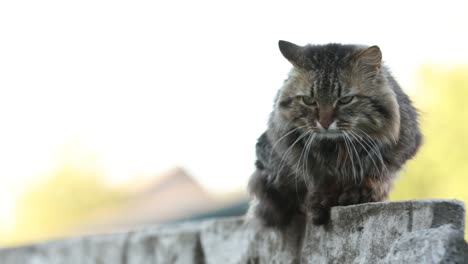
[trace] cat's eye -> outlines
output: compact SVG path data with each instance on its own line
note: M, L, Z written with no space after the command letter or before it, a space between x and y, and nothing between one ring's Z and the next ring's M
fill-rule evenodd
M342 97L339 101L338 99L338 103L343 105L346 104L350 103L354 98L354 96L345 96L347 97Z
M302 96L302 100L304 103L304 104L308 105L312 106L310 105L315 105L316 103L316 101L314 100L315 99L309 96Z

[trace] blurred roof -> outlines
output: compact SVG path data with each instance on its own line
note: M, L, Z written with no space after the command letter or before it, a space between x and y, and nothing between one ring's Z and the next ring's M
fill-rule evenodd
M244 212L245 201L241 199L235 199L235 201L225 201L212 196L201 187L186 171L181 168L174 168L146 183L143 188L138 188L123 205L108 211L102 212L91 221L84 227L80 228L80 233L113 232L127 230L140 226L177 221L183 219L197 219L211 217L215 216L236 215L240 212Z

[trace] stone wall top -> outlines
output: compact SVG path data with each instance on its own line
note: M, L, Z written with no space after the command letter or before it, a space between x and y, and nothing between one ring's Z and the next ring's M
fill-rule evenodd
M242 218L213 219L201 222L186 223L148 228L126 233L80 237L45 242L14 248L5 248L0 250L0 262L4 264L53 264L57 263L78 264L99 264L103 263L122 264L177 263L213 264L262 263L441 263L448 260L454 263L468 263L468 246L464 239L464 205L459 200L412 200L406 201L375 203L332 208L330 223L324 226L313 226L308 217L295 219L294 224L286 230L275 230L262 228L254 221L246 221Z

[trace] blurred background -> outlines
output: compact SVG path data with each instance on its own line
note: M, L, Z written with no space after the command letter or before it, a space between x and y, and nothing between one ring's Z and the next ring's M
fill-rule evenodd
M0 1L0 247L72 235L121 231L148 225L211 217L243 214L247 205L246 184L254 168L256 138L264 131L275 93L286 77L290 66L278 51L277 42L281 38L298 44L335 42L380 45L386 63L420 110L425 142L418 156L409 162L396 183L390 200L436 197L460 199L468 203L468 103L468 5L466 1L283 1L117 1L103 0L61 1Z

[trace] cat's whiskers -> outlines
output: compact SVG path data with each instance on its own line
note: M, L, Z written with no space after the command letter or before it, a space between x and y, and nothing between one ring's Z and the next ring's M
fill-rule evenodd
M359 171L358 175L359 179L359 183L362 183L364 168L363 168L359 153L356 148L353 142L353 141L345 131L343 131L346 138L347 136L348 140L348 141L351 146L356 154L358 163L359 165Z
M296 177L293 178L296 178L296 183L297 181L297 177L299 174L300 176L300 168L299 168L302 163L301 161L304 154L305 148L305 147L307 144L310 138L310 133L309 136L305 143L305 146L302 148L301 153L295 165L295 173ZM309 133L309 130L306 132Z
M273 152L275 151L275 148L279 142L296 131L298 130L306 127L306 125L302 126L300 126L295 128L291 130L287 133L279 138L272 146L270 153L269 162L269 164L271 164ZM288 123L284 125L283 129L287 127L290 124Z
M373 164L375 168L378 173L381 173L381 170L377 165L372 155L366 147L361 141L364 141L357 133L351 130L347 130L354 139L359 143L370 158L371 159ZM369 149L371 148L368 145ZM372 175L375 176L377 175Z
M356 177L354 181L355 184L359 184L363 181L360 179L364 178L362 176L363 171L362 167L361 158L359 154L355 148L354 144L352 140L346 132L346 136L348 140L348 142L351 147L350 151L353 153L353 158L354 160L354 152L355 154L356 154L356 158L358 162L357 164L355 160L355 163ZM353 152L353 149L355 151Z
M352 170L353 172L353 178L355 181L356 177L356 173L354 163L353 155L348 144L347 138L346 137L346 133L343 133L343 137L347 152L348 152L348 157L350 158Z
M309 171L308 167L308 163L310 150L312 146L313 142L316 138L316 134L314 132L310 142L307 147L306 152L308 155L308 157L306 161L305 160L305 164L307 173ZM307 181L305 183L307 187L307 189L309 189ZM309 177L309 181L312 181L312 179L313 178Z
M309 136L306 142L296 165L297 175L299 174L299 165L302 165L302 175L304 180L304 184L305 184L308 191L312 191L311 190L308 185L307 180L310 177L307 177L308 168L305 166L309 157L309 150L314 138L315 138L315 134L312 129L308 129ZM301 160L305 159L304 160L304 161Z
M296 170L293 177L297 186L298 179L300 174L299 173L299 168L298 168L300 164L303 164L302 159L302 155L306 161L308 157L308 153L306 149L307 145L312 143L311 140L315 137L314 132L315 127L309 127L309 129L305 132L309 134L309 136L304 144L304 146L301 152L301 154L296 164ZM308 192L312 191L307 183L307 175L306 171L302 170L302 174L304 181L305 186Z
M281 158L281 159L278 171L277 170L276 178L280 176L279 175L285 164L291 150L301 139L307 135L308 130L307 130L303 132L296 140L286 151Z
M389 172L383 159L380 149L370 135L361 129L357 128L360 132L362 132L365 137L363 142L364 142L367 144L372 146L371 148L373 151L377 156L382 165L382 169L381 172L383 175L384 171L382 170L385 170L385 173L389 173Z

